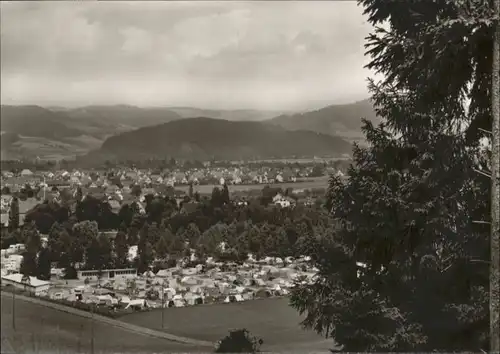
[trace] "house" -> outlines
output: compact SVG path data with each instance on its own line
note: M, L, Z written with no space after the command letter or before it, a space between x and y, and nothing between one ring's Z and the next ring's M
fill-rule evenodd
M137 245L133 245L129 247L128 255L127 259L130 261L133 261L138 255L138 247Z
M53 179L51 180L47 180L45 184L50 188L54 187L59 188L68 188L71 186L71 182L66 180L58 179Z
M58 290L53 289L49 289L54 291L48 291L49 298L53 299L54 300L60 300L67 299L71 294L69 290L61 289L56 289Z
M130 308L137 309L142 309L147 306L147 304L145 299L133 299L135 300L130 300L125 308L126 309ZM122 297L122 301L123 303L123 299Z
M47 293L50 288L50 282L39 279L35 277L25 277L23 274L17 273L15 274L5 275L1 277L2 285L12 286L18 289L26 290L33 294L37 296Z
M284 208L290 207L294 205L296 201L291 198L282 196L279 192L273 199L273 203L276 205L279 205Z
M126 179L133 180L137 180L139 176L137 172L135 171L129 171L125 173L125 175Z
M33 174L33 172L28 169L23 169L25 170L22 170L20 175L24 177L32 176Z
M19 273L23 257L22 255L14 254L10 254L9 250L3 250L1 251L5 251L5 255L2 255L2 269L6 270L7 274L15 273Z
M72 184L81 185L81 181L80 181L79 177L75 176L72 176L69 181L71 185Z
M25 244L23 244L19 243L19 244L10 245L8 249L10 255L11 254L19 253L25 250Z
M224 303L236 302L240 302L245 300L244 299L241 294L237 294L235 295L231 295L227 296L224 300Z
M9 217L8 213L1 213L0 216L0 227L7 228L9 224Z
M189 292L184 295L184 300L186 304L190 306L194 305L198 305L203 304L203 299L200 295Z
M110 199L108 202L113 212L118 213L119 209L120 211L121 206L120 202L115 199Z
M130 268L128 269L105 269L100 271L100 279L122 279L133 278L137 277L137 269ZM91 280L99 280L99 270L77 270L77 277L82 280L88 278Z

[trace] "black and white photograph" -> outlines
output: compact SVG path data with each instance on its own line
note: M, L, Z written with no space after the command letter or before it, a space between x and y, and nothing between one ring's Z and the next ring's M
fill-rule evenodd
M391 352L500 353L500 0L366 0L240 1L236 0L146 1L0 1L0 128L1 354L121 353L294 353Z

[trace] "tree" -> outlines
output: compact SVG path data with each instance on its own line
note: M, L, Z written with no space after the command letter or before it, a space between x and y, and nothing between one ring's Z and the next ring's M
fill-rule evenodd
M161 236L161 232L159 227L158 226L154 221L152 224L147 224L146 222L145 226L147 226L147 238L149 242L153 245L155 245L159 240Z
M112 265L112 247L111 242L109 238L106 234L102 233L98 236L99 256L99 263L98 265L100 270L103 269L110 268Z
M26 223L35 222L37 229L44 234L49 232L53 224L56 220L52 213L53 211L48 203L44 203L36 206L35 208L27 212L24 221Z
M189 188L188 195L190 199L192 199L194 195L193 184L191 181L189 184Z
M129 248L127 242L127 237L126 233L122 230L119 230L116 235L114 243L115 252L116 256L116 266L119 267L125 267L127 264L128 252Z
M262 235L261 231L257 225L252 225L249 229L247 235L247 243L249 252L253 254L257 260L258 259L264 254L263 250L264 245L262 242Z
M148 219L150 222L154 222L158 224L160 224L162 220L162 218L164 214L167 210L167 206L166 202L164 198L158 197L153 197L147 204L146 208L146 212L148 215Z
M77 203L80 203L82 201L83 197L83 192L81 186L78 186L76 191L75 194L75 198Z
M98 199L88 194L81 202L77 203L75 214L79 221L94 221L98 222L99 220L101 205L101 201Z
M199 240L201 235L200 231L198 227L195 223L190 223L184 231L182 237L183 240L189 242L189 245L193 248L196 246Z
M19 212L19 202L17 197L13 197L10 204L9 215L9 229L11 232L19 228L20 219Z
M394 88L401 94L409 92L416 94L417 106L426 107L427 112L446 112L447 114L434 114L431 119L441 125L457 126L459 122L466 126L467 145L478 146L480 137L493 132L493 150L498 151L498 123L492 124L496 120L494 112L498 112L498 99L493 98L498 94L498 80L491 80L498 77L498 54L498 37L494 37L498 30L498 1L446 1L430 3L424 0L416 1L402 5L396 2L390 4L379 0L363 0L358 2L365 6L365 13L369 15L369 22L375 25L387 21L391 24L386 29L378 28L369 38L370 54L374 60L368 65L386 76L381 88ZM490 307L491 351L498 351L500 346L498 316L498 287L499 283L498 254L498 183L496 178L492 178L491 199L491 228L490 232L492 261L491 266ZM397 132L404 135L408 133L408 120L400 119L394 128ZM492 152L491 163L492 174L496 174L498 169L498 155ZM412 114L413 127L420 123L421 115ZM467 110L463 102L470 99L470 104Z
M268 250L267 255L272 256L284 258L292 255L291 249L291 245L289 244L287 234L284 228L280 227L275 229L272 236L268 241Z
M70 205L74 200L74 198L69 189L64 189L58 194L60 195L61 205L65 207L69 207Z
M22 237L25 241L25 250L23 254L23 259L21 265L20 273L29 276L38 276L37 261L37 255L41 247L41 243L40 236L36 228L34 223L24 224L22 231L23 236Z
M263 343L263 340L255 337L250 334L248 330L244 329L229 331L229 335L220 340L217 344L215 351L217 353L256 353L260 352L260 347Z
M140 186L136 184L132 186L131 191L130 193L135 196L138 197L142 194L142 190Z
M225 235L227 231L227 225L221 223L217 223L219 224L214 225L207 230L202 234L198 243L197 248L203 249L202 254L214 255L219 247L220 244L224 241Z
M147 270L148 270L150 265L154 258L153 249L151 244L148 238L147 227L147 223L144 228L141 230L138 245L138 250L137 267L139 272L142 273Z
M138 213L134 213L132 220L128 229L128 244L131 245L137 245L139 240L138 236L139 232L145 224L146 220L142 215Z
M95 263L93 250L97 248L95 241L97 238L98 233L98 229L97 222L87 220L74 224L72 231L73 238L72 239L72 255L71 257L74 262L81 262L88 263L89 251L90 250L91 263Z
M50 258L54 261L59 261L62 253L63 249L61 242L61 234L63 231L63 227L56 221L52 226L49 232L48 237L48 249L50 253Z
M154 258L153 249L150 242L149 241L145 241L144 245L139 244L138 251L138 267L137 267L139 272L142 273L148 270Z
M170 232L172 236L167 236L166 240L170 238L170 242L168 246L171 255L177 258L183 255L184 251L186 247L186 244L184 240L181 235L174 234Z
M41 247L41 242L40 235L38 231L34 222L30 222L32 223L27 223L23 225L22 232L22 238L25 242L26 251L30 253L37 254Z
M228 187L226 183L224 183L223 189L221 195L221 199L222 203L227 204L231 203L230 202L230 195Z
M309 176L312 177L320 177L324 175L324 167L318 164L316 164L313 168Z
M468 116L472 121L468 128L468 137L474 141L480 136L484 136L484 131L478 128L491 130L491 95L490 84L492 70L493 36L497 18L491 1L446 1L429 4L426 0L418 0L402 6L396 3L387 6L386 2L379 0L359 0L359 4L363 5L369 22L376 27L374 33L369 35L367 44L368 54L373 58L368 67L385 75L383 85L387 87L391 86L403 90L408 89L419 93L421 104L426 103L428 108L445 108L450 112L463 113L463 97L468 96L471 100ZM384 29L378 25L386 21L391 25Z
M473 261L487 258L487 229L472 222L487 213L488 185L474 175L475 162L481 159L480 149L468 147L464 138L454 127L447 124L446 119L455 112L431 111L410 93L403 95L386 88L372 87L374 102L384 120L377 128L365 121L364 131L369 143L369 148L354 147L354 163L349 169L347 183L333 176L330 182L327 205L333 217L353 225L352 229L342 228L332 236L318 235L307 242L308 254L319 271L317 280L311 285L299 285L292 293L292 305L307 316L304 325L334 337L349 351L470 350L486 346L487 288L487 271ZM429 259L434 266L435 271L424 271L421 266ZM359 274L357 262L366 263L366 269Z
M38 273L37 275L39 279L46 280L50 280L51 272L51 256L50 252L48 248L42 248L38 255L37 263L37 267Z
M271 203L273 199L278 193L282 193L282 192L281 188L277 187L271 187L267 185L262 189L261 194L261 204L265 206L266 206Z
M96 236L91 239L89 243L85 248L85 269L98 270L103 269L101 262L100 253L100 247L98 238Z
M63 229L59 236L59 242L61 250L60 257L58 262L58 266L65 269L65 274L68 275L76 274L75 266L76 258L76 253L80 250L74 250L78 245L77 240L73 240L66 229Z
M219 207L223 204L221 192L219 188L215 187L214 187L212 191L211 198L211 205L214 207Z
M157 243L155 249L156 249L156 253L159 258L164 259L168 256L169 250L169 241L167 235L163 233Z

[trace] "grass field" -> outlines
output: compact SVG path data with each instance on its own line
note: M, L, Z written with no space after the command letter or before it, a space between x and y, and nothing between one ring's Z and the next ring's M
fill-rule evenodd
M270 186L282 188L284 190L288 188L299 189L327 188L328 184L328 176L322 176L324 177L312 178L307 178L307 180L303 182L291 183L278 183L270 184ZM265 184L257 184L253 185L227 185L230 192L238 191L259 190L265 187ZM198 185L194 187L194 191L197 191L201 194L210 194L215 186L221 188L221 185ZM175 188L176 190L180 190L188 192L190 186L186 185L176 185Z
M1 323L2 353L91 353L91 320L17 299L15 309L16 331L12 326L12 297L1 296ZM154 353L177 352L202 352L206 350L182 344L132 333L128 331L112 327L106 324L94 322L94 343L95 353Z
M246 328L254 335L264 340L263 350L284 352L299 351L329 352L329 349L333 347L332 339L327 340L313 332L304 330L299 325L301 318L295 310L288 305L288 298L274 298L237 303L206 305L181 308L173 308L165 309L165 332L201 340L216 341L224 337L231 329ZM161 309L148 312L138 313L122 316L120 320L137 325L161 330Z

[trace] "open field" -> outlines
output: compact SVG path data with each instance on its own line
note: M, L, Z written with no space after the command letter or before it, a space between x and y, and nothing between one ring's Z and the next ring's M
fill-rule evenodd
M272 187L278 187L284 189L284 190L288 188L299 189L327 188L328 184L328 176L322 176L324 177L311 178L307 178L304 182L290 183L278 183L268 184ZM239 192L253 190L260 190L265 187L266 184L257 184L253 185L228 185L229 192L233 192L235 191ZM221 185L194 185L194 191L197 191L201 194L210 194L215 186L221 188ZM186 192L190 189L188 185L176 185L175 188L177 190L181 190Z
M180 308L171 308L165 309L165 331L173 334L201 340L216 341L224 337L231 329L246 328L254 335L264 340L263 350L284 352L299 351L329 352L329 348L334 348L332 339L326 340L314 332L303 330L299 325L301 318L297 312L289 306L287 298L275 298L249 301L238 303L205 305ZM150 312L137 313L123 316L119 320L146 327L161 330L161 308Z
M15 309L15 319L16 331L12 326L12 298L8 296L1 296L1 323L2 353L23 353L30 352L61 353L70 352L91 353L91 320L81 317L17 299ZM202 349L183 344L137 334L94 321L94 343L95 353L144 353L177 352L206 352L206 348Z
M255 163L263 162L266 163L270 162L289 163L310 163L327 162L343 160L348 160L352 158L348 157L317 157L315 158L299 158L293 159L289 158L275 159L261 159L248 161L248 162ZM237 164L242 163L242 161L231 161L232 163Z

